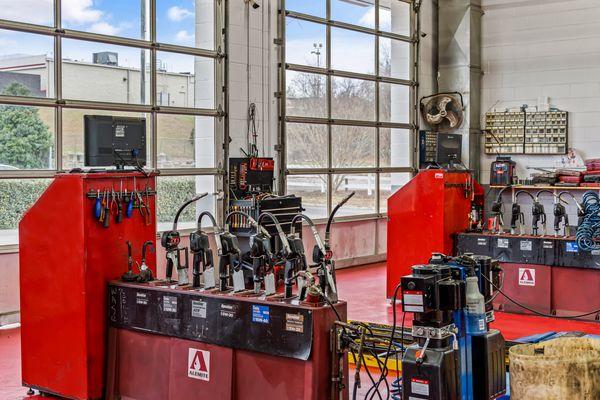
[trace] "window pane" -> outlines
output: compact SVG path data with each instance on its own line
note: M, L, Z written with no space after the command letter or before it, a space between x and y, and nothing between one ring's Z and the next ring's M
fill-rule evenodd
M380 167L409 167L411 164L411 151L412 147L410 131L405 129L391 128L380 128Z
M408 123L410 120L409 111L410 113L410 86L386 83L380 82L380 121L384 122L403 123Z
M55 112L53 108L45 107L39 107L4 105L0 105L0 170L37 169L55 169L55 125L54 120Z
M288 17L286 20L286 44L285 48L286 58L286 62L290 63L322 67L326 67L326 25L319 24Z
M410 43L392 39L380 37L379 54L379 74L382 76L408 80L410 77Z
M343 207L339 209L338 216L349 215L371 214L376 213L376 197L377 193L376 186L376 177L374 173L369 174L338 174L332 176L333 182L333 205L335 205L352 192L356 193Z
M51 179L6 179L0 181L0 245L18 244L18 223L23 215L38 199L51 182Z
M333 161L333 168L362 167L374 167L376 159L375 152L375 140L376 128L352 126L332 126L332 133Z
M386 213L388 208L387 205L387 199L399 189L407 183L411 178L411 173L385 173L380 175L380 213Z
M307 124L287 123L286 128L287 168L327 168L328 128L326 125Z
M215 59L167 52L157 52L157 105L165 106L215 109Z
M332 69L367 74L375 74L375 36L373 35L353 31L345 29L331 28L331 65Z
M313 15L320 17L325 18L326 14L326 0L286 0L285 5L287 10L294 11L306 14Z
M215 118L185 115L158 114L158 168L213 168L215 164Z
M368 120L368 121L375 120L375 82L363 80L338 77L332 77L332 118L337 119Z
M71 29L112 36L119 36L140 39L149 39L149 23L142 24L142 4L149 4L148 1L140 0L134 1L112 0L93 1L89 0L62 0L62 24L63 28ZM149 16L149 5L148 9L144 8L144 13Z
M185 0L157 0L156 4L157 14L157 40L160 42L184 46L195 47L211 50L215 49L215 0L197 0L193 1Z
M150 116L142 113L121 112L98 110L92 110L74 109L64 108L63 113L62 121L63 125L63 169L67 170L84 167L84 115L104 115L125 117L142 118L146 118L146 148L147 166L151 167L151 146L150 123Z
M302 197L302 205L307 215L312 218L325 218L328 216L327 207L327 175L290 175L286 177L287 183L286 193Z
M68 99L136 104L149 104L150 100L150 52L146 50L129 47L68 39L63 39L63 69L62 73L63 97ZM140 67L143 63L146 67L142 75Z
M0 93L4 95L36 97L54 97L54 92L54 41L53 37L0 29Z
M54 1L50 0L4 0L0 2L0 19L4 19L41 25L54 26Z
M326 84L326 77L323 75L308 73L297 72L288 70L286 73L286 94L287 98L286 105L286 111L287 115L294 116L319 117L327 117Z
M392 32L401 35L410 36L410 4L396 0L380 0L379 14L380 21L380 25L379 29L382 31Z
M371 28L375 28L375 10L372 4L374 2L360 1L336 0L331 0L331 16L333 20L354 24Z
M191 229L197 227L197 217L203 211L209 211L215 214L215 196L211 195L215 192L215 176L184 176L180 177L157 177L157 231L164 231L172 228L174 218L177 211L185 201L193 198L196 194L209 192L209 195L194 203L195 206L186 207L181 214L178 221L178 229ZM204 218L203 223L208 222L208 218Z

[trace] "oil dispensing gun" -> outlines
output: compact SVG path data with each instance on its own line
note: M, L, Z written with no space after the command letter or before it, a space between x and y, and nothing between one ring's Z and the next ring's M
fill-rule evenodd
M572 193L565 191L558 193L558 196L555 196L554 213L554 224L555 236L558 236L560 229L560 225L564 217L564 236L570 236L571 232L570 231L569 220L566 208L561 202L568 204L568 202L562 199L562 195L569 195L573 200L578 210L578 215L585 213L582 207L576 200L576 199Z
M333 259L333 254L330 247L330 231L334 216L337 212L356 192L353 192L336 205L329 217L326 227L326 238L325 243L321 238L312 220L307 216L303 214L298 214L292 219L291 232L291 236L295 236L295 225L299 219L305 220L308 224L313 234L316 243L314 247L312 256L313 262L317 268L317 275L319 279L319 287L324 296L332 303L336 303L338 300L337 288L335 274L335 267ZM306 292L301 294L301 300L304 300Z
M275 280L273 270L273 255L271 243L271 236L264 232L257 230L257 232L250 236L250 258L252 262L252 267L254 287L254 293L259 294L261 287L261 282L264 281L265 287L265 295L271 295L275 293Z
M231 218L236 215L246 218L249 224L257 229L262 229L259 225L257 221L252 218L249 214L241 211L232 211L225 217L225 230L216 237L217 241L220 242L220 249L218 270L219 280L219 291L227 291L229 279L233 276L234 292L238 292L245 289L245 285L242 268L241 252L238 241L236 236L229 232L228 225Z
M500 190L495 200L492 204L491 209L491 215L493 219L492 228L492 232L498 233L498 234L502 233L503 229L504 222L503 217L503 207L502 196L504 192L510 186L506 186Z
M199 214L197 222L197 230L190 234L190 250L193 255L192 266L192 277L193 275L192 287L196 288L200 288L200 276L204 273L205 289L211 289L215 287L214 270L214 260L213 253L210 247L209 237L202 229L202 220L205 216L209 218L214 229L218 252L220 249L221 243L218 237L221 231L212 213L205 211Z
M524 216L521 211L521 207L518 202L519 195L523 194L527 195L531 198L534 205L537 199L530 193L524 190L518 190L515 195L512 207L511 222L511 233L515 233L518 226L519 230L519 234L522 235L525 233L524 228ZM536 229L537 232L537 226Z
M275 276L273 272L273 253L271 249L270 235L267 230L263 227L261 232L258 228L254 239L254 243L258 251L256 255L260 254L261 249L264 256L259 259L253 258L252 270L254 281L254 292L257 293L263 280L265 284L265 294L268 296L275 293ZM279 221L275 215L269 212L264 212L258 216L258 225L262 228L262 222L265 218L269 218L275 226L281 247L281 252L286 261L286 267L289 254L292 253L291 244L282 229ZM284 279L287 279L287 270L284 266ZM263 243L259 245L257 240L259 240ZM264 263L264 267L260 265L260 263ZM258 261L259 265L253 264Z
M299 243L291 242L284 232L279 221L275 215L269 212L264 212L259 215L258 222L259 226L262 226L261 222L264 218L268 218L273 222L280 240L281 250L281 254L285 260L284 272L285 298L291 297L291 292L293 280L293 259L292 254L298 251L303 252L303 245L300 240L301 251L297 249ZM270 271L271 275L265 277L265 291L267 295L273 294L275 290L274 277ZM263 227L263 232L268 235L268 232Z
M143 283L152 281L154 278L152 272L146 264L146 255L147 249L149 246L152 252L155 244L151 241L146 241L142 246L142 253L141 264L139 267L140 272L138 278L138 282Z
M172 282L172 277L173 269L176 268L178 275L178 285L185 285L189 284L188 272L189 264L187 248L180 248L179 245L181 240L180 235L177 229L178 220L183 210L189 205L199 200L208 195L208 193L202 193L184 203L177 212L174 219L172 230L164 232L161 237L161 245L165 248L167 261L166 270L166 276L167 282ZM185 257L185 262L184 266L181 266L180 259L180 254L183 249Z

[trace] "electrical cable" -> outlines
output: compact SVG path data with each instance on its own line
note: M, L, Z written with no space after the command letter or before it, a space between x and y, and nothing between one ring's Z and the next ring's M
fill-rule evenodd
M377 383L374 387L377 389L382 381L385 380L387 381L386 376L387 378L387 364L391 350L392 344L393 339L395 335L397 318L396 303L398 292L401 288L401 284L398 284L394 290L392 299L393 315L393 320L392 329L390 337L391 339L386 352L386 356L384 361L385 371L382 372ZM374 394L369 398L372 399Z
M489 278L482 274L481 276L485 279L500 293L511 302L520 307L531 312L540 316L552 318L563 319L574 319L596 314L600 314L600 309L590 312L582 314L569 316L559 316L547 314L538 311L528 307L520 303L513 299L505 293L490 280Z
M500 292L499 290L496 290L496 291L492 297L485 303L486 305L492 303L496 298ZM504 272L503 270L499 270L502 272L501 277L500 285L499 286L501 291L503 289L505 279Z

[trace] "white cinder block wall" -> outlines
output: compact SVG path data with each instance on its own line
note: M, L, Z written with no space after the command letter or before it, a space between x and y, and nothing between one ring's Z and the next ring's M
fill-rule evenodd
M499 111L507 107L516 107L523 104L536 105L538 97L549 96L551 105L570 112L569 145L574 148L585 158L600 157L600 122L598 118L600 110L600 29L598 25L600 18L600 0L482 0L484 15L482 21L483 75L482 112L494 107ZM521 178L527 175L526 166L553 166L560 156L513 156L519 166L518 173ZM482 154L482 181L488 184L490 164L495 157Z

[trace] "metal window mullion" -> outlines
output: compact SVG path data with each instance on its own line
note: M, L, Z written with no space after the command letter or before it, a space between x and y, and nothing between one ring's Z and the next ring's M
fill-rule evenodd
M229 86L228 53L229 54L227 29L228 25L228 4L227 0L223 0L215 2L215 24L214 28L215 46L218 53L224 53L223 57L218 58L215 67L219 69L215 74L215 85L217 105L225 114L228 112ZM229 142L229 121L226 116L215 120L216 129L214 133L215 158L217 167L225 171L228 167L227 162L229 156L228 147L223 144ZM217 192L224 193L224 196L217 197L215 207L217 220L223 225L224 220L228 205L228 194L225 188L228 187L228 173L214 176L214 186ZM221 201L221 206L216 205Z
M62 122L63 111L61 103L63 98L62 87L62 39L60 35L54 35L54 97L59 107L56 107L54 115L55 119L55 168L58 171L63 169L63 120ZM62 0L55 0L54 5L54 24L57 33L62 29Z
M367 34L384 36L385 37L395 39L406 42L410 42L414 39L408 36L407 36L385 31L378 31L375 29L340 21L335 21L331 20L330 16L323 18L312 15L301 13L300 12L285 10L285 16L305 21L344 29Z
M151 45L150 50L150 103L151 109L150 113L151 151L151 165L158 170L158 117L156 103L157 98L156 93L157 82L156 65L156 47ZM156 43L157 20L156 19L156 0L149 0L150 8L148 17L150 20L150 43ZM142 65L143 71L146 69L146 65Z
M412 86L416 84L413 80L409 80L391 77L373 75L332 69L330 68L322 68L298 64L288 63L285 65L286 69L294 71L315 74L330 76L337 76L346 78L389 83L394 84L408 86Z
M329 170L327 173L327 214L331 213L333 206L333 175L332 171L333 161L332 125L328 122L327 127L327 151L328 163L327 163ZM327 114L329 121L332 121L333 117L332 112L333 90L333 78L329 73L326 78ZM331 69L331 56L332 52L331 29L331 24L326 24L326 68L329 72ZM326 17L327 21L331 21L331 0L326 0Z
M285 60L286 56L285 29L285 20L286 16L285 7L285 0L279 0L278 19L278 41L279 45L278 49L279 61L278 89L279 121L279 137L277 150L279 163L278 168L279 191L280 196L286 194L287 190L287 181L285 172L287 164L287 143L286 120L286 104L287 100L286 87L286 67Z
M380 77L380 56L379 52L380 44L380 35L375 35L375 75ZM375 82L375 98L376 118L376 122L380 123L380 82ZM379 127L375 129L376 136L375 139L375 145L376 167L379 168L380 164L380 129ZM380 173L375 173L375 184L376 202L375 209L378 214L380 211L380 189L379 191ZM375 10L375 30L379 31L380 26L379 9L379 0L375 0L374 4ZM376 249L378 245L376 239L375 244Z

